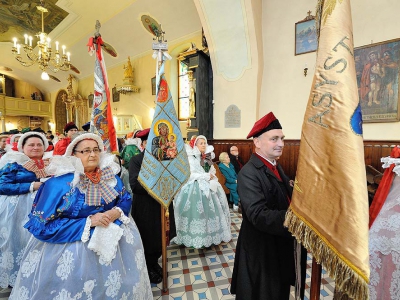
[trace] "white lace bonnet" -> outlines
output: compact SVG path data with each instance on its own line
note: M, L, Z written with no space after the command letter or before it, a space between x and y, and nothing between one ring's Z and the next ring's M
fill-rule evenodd
M33 135L38 136L39 136L42 141L44 145L44 149L45 151L48 147L49 146L48 141L46 137L43 133L32 131L22 134L18 142L18 150L19 152L23 152L23 146L22 146L25 140Z
M74 153L72 153L76 145L80 142L87 139L90 140L94 140L97 142L98 146L102 153L104 150L104 144L100 136L96 134L92 133L82 133L84 134L80 134L74 138L68 146L64 155L65 156L70 156Z

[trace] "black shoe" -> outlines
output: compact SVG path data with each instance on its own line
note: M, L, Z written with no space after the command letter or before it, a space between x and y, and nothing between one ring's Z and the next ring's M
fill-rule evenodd
M153 268L149 268L148 270L149 278L151 283L157 284L161 282L162 282L162 277L158 272L157 270Z

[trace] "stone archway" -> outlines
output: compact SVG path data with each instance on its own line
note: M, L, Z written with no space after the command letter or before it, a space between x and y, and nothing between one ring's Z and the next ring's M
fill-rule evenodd
M67 92L64 90L60 90L57 95L55 105L55 114L56 132L63 133L64 127L67 122L67 112L65 103L63 101L63 95L67 96Z

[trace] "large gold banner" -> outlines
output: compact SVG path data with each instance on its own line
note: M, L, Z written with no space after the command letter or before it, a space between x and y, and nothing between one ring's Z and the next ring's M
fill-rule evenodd
M368 245L368 201L363 147L361 110L358 98L353 47L353 39L350 0L326 0L318 2L317 23L319 30L319 42L315 72L303 123L297 172L293 197L285 222L289 229L304 246L312 253L314 258L328 271L330 277L335 279L336 288L342 293L356 299L368 299L369 264Z

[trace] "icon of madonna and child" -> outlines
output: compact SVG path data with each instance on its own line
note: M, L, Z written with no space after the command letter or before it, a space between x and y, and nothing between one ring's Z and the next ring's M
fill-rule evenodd
M159 161L168 160L174 159L178 153L176 143L176 135L170 131L171 126L168 121L164 120L160 120L155 126L154 131L158 132L158 136L157 136L152 139L152 143L151 150L154 157Z

